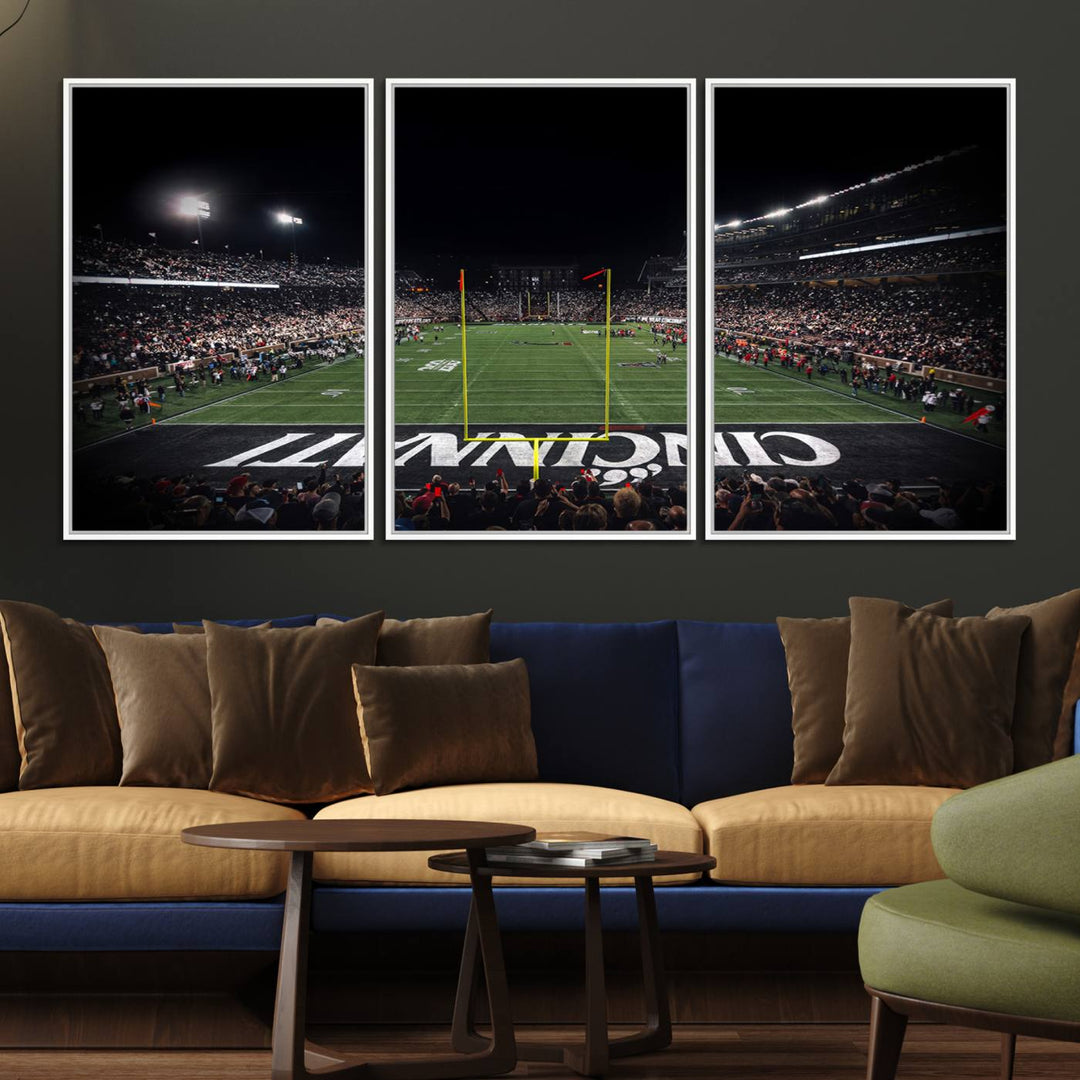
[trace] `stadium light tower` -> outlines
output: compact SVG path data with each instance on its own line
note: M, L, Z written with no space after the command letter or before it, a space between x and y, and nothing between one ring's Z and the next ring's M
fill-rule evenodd
M209 203L197 196L188 195L181 197L179 204L179 213L183 216L193 217L196 221L199 247L203 247L203 238L201 225L202 219L209 219L211 213Z
M303 219L285 211L278 211L275 216L279 224L289 225L291 232L292 256L293 262L297 262L296 233L296 225L303 225Z

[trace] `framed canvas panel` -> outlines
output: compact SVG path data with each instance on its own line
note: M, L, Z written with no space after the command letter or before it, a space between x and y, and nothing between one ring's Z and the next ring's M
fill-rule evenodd
M396 540L477 539L689 540L695 534L693 457L695 201L695 83L691 79L493 80L391 79L387 91L387 537Z
M850 539L890 540L1014 539L1016 524L1015 457L1015 86L1012 80L708 80L706 84L707 214L706 538L715 540Z
M366 285L372 265L372 81L368 80L65 79L65 165L64 539L357 540L372 537L366 472L371 373L365 327Z

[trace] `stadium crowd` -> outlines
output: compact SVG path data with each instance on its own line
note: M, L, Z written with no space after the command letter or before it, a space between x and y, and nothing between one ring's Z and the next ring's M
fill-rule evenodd
M192 289L184 286L151 287L87 284L74 288L73 315L74 379L157 366L163 372L170 363L190 363L232 352L282 346L297 341L330 339L349 331L363 343L364 313L362 290L298 286L273 290Z
M839 489L824 477L763 477L757 474L721 479L715 489L714 524L717 531L745 532L762 531L937 531L1000 530L1006 527L1006 504L1004 488L980 479L949 481L927 478L931 486L925 490L906 489L894 479L868 484L859 480L846 482Z
M648 479L621 487L607 495L593 475L587 471L567 486L544 479L521 478L512 488L504 472L499 469L496 478L479 486L474 479L463 485L456 483L445 484L438 473L418 492L397 491L395 497L395 531L439 530L444 531L608 531L685 531L687 498L685 484L663 489Z
M714 272L715 283L769 283L815 279L888 275L911 275L964 272L983 270L1001 270L1005 264L1005 242L1003 234L992 238L978 238L933 243L868 252L861 252L804 260L778 260L730 266L718 260Z
M718 290L715 303L715 324L727 330L779 339L794 347L820 346L827 350L861 353L882 358L1000 378L1006 377L1005 290L1001 282L985 282L968 287L945 284L917 285L887 284L863 287L814 287L792 284Z
M527 317L548 316L547 293L533 296L531 304L527 304L524 293L506 289L471 289L466 291L466 318L470 321L515 322ZM460 322L460 293L456 290L429 289L418 293L413 285L400 283L395 292L395 320L420 323L432 321L454 324ZM617 321L651 318L686 319L685 291L674 289L657 289L650 294L645 288L613 289L612 318ZM550 318L565 323L602 323L605 319L605 304L603 291L583 288L552 293Z
M126 277L197 281L229 281L251 283L274 283L362 289L364 282L364 269L355 265L344 266L328 262L306 263L262 258L261 254L233 254L228 251L209 251L196 244L187 249L170 249L154 245L145 245L77 237L74 247L74 275L87 276Z
M364 529L364 474L361 470L346 477L327 474L325 465L298 484L288 484L271 477L255 480L248 472L232 477L223 488L215 487L207 478L195 475L142 477L123 475L88 480L79 486L79 527L89 530L279 532L354 531Z

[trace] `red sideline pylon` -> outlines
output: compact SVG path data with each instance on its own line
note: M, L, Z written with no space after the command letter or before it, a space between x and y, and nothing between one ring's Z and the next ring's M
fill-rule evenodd
M927 421L926 416L922 416L919 422L925 424Z

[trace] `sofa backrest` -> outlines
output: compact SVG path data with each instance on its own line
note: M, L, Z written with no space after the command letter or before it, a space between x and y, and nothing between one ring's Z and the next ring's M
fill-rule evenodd
M789 784L793 762L792 712L784 651L776 624L724 623L682 621L677 623L679 660L681 801L690 806L709 799Z
M301 615L272 619L270 624L276 628L285 628L315 625L316 615ZM141 622L143 623L111 624L106 625L125 625L134 626L144 634L157 633L171 633L173 629L173 622ZM259 625L269 620L254 618L252 619L229 619L213 620L229 626L250 627ZM184 625L202 625L199 620L185 620Z
M606 786L679 801L678 730L679 689L675 622L646 623L592 624L554 623L493 623L491 630L491 661L499 662L521 657L528 663L533 725L541 780Z
M793 761L790 700L783 647L775 624L663 621L647 623L491 623L491 658L494 663L521 657L527 662L540 776L542 780L611 787L678 801L690 806L705 800L789 783ZM313 625L317 616L305 615L272 620L276 627ZM172 623L135 623L145 633L170 633ZM220 620L229 625L252 626L263 619Z

